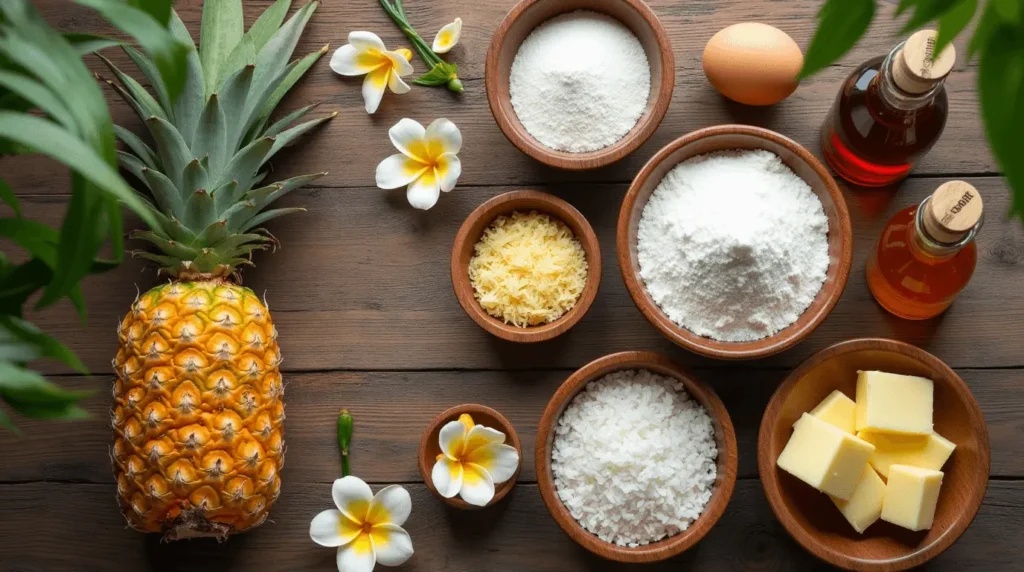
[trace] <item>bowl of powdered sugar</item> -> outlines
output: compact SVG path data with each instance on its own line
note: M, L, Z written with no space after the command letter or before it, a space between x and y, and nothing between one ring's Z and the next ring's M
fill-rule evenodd
M535 458L539 490L547 508L562 529L581 546L603 557L623 562L656 562L679 554L696 544L714 525L725 510L735 485L737 465L736 434L726 409L713 390L690 376L664 356L645 352L624 352L597 359L569 377L550 400L538 428Z
M752 359L784 351L805 338L826 318L845 289L852 258L852 230L845 201L833 178L813 155L797 143L775 132L753 126L723 125L695 131L671 143L652 158L633 181L620 210L617 237L618 261L629 292L644 316L670 340L699 354L722 359Z
M523 152L548 165L573 170L592 169L615 162L637 149L657 129L668 107L674 85L674 58L669 39L653 11L641 0L523 0L512 9L495 32L486 60L486 92L495 120L509 140Z

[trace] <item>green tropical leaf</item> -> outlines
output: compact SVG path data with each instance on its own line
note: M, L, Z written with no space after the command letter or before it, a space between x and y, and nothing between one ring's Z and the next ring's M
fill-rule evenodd
M164 82L168 84L173 101L173 112L175 123L179 128L182 136L186 142L191 143L200 114L205 102L205 86L201 61L190 34L185 26L176 13L172 12L169 28L171 32L177 40L191 48L187 55L183 85L180 95L175 99L166 77Z
M299 60L288 72L265 101L258 116L258 122L265 123L284 97L316 62L328 51L328 45L325 45L321 50L308 54ZM253 136L259 136L258 133Z
M802 79L810 76L838 60L850 50L867 29L874 15L875 7L875 0L827 0L819 12L819 26L813 37L805 55L804 64L799 76Z
M917 29L923 25L934 20L954 7L961 0L914 0L913 5L914 11L912 15L905 24L903 28L903 34Z
M223 111L227 128L224 149L229 153L237 148L237 142L241 132L246 100L248 99L255 67L254 65L246 65L230 76L225 82L222 89L218 92L220 109ZM222 157L225 162L227 157Z
M131 46L126 45L122 45L123 50L141 72L148 82L153 90L167 119L173 123L173 107L170 96L159 72L152 60L145 54Z
M148 12L137 8L118 0L75 0L98 11L116 27L135 38L153 60L162 77L172 99L182 92L186 81L186 59L190 53L190 46L180 41L163 25Z
M180 218L184 216L184 210L185 200L181 193L181 189L175 185L168 177L159 171L154 169L147 169L143 171L144 180L149 184L153 197L160 209L164 212Z
M204 228L215 221L214 201L210 195L205 189L199 189L191 194L185 206L185 216L182 222L185 226L195 229Z
M303 117L313 109L320 105L320 102L306 106L287 114L273 124L259 135L266 136L275 136L286 129L299 119Z
M207 0L203 6L200 36L200 58L205 80L205 93L206 97L218 89L222 80L231 70L223 69L231 53L242 37L244 30L243 12L241 0Z
M255 63L256 51L252 38L245 34L228 56L221 70L221 78L225 79L229 77L244 66ZM219 82L218 89L223 85L223 82ZM216 92L216 90L211 91Z
M28 344L36 348L37 357L48 357L56 359L83 374L87 374L88 370L75 354L54 338L46 334L33 324L23 319L12 316L0 316L0 337L0 346L4 346L9 342L18 341ZM16 362L21 360L8 357L6 358L0 357L0 359L8 359Z
M987 45L991 34L1001 25L1002 21L998 12L995 8L992 2L989 2L984 9L980 18L974 34L968 46L968 56L973 58L980 50L983 46Z
M1019 135L1024 126L1024 108L1021 104L1024 99L1024 36L1010 24L1004 23L991 32L986 45L982 47L979 65L979 92L983 121L994 155L1004 171L1010 187L1013 191L1012 212L1024 216L1024 160L1024 144Z
M12 189L10 187L4 180L0 179L0 201L8 205L15 213L18 217L22 217L22 213L19 200Z
M208 178L206 170L198 159L194 159L184 168L182 192L192 192L206 189L208 185Z
M128 0L128 3L147 12L162 26L166 27L169 21L172 9L172 0Z
M217 175L227 159L225 155L228 126L223 110L220 106L220 96L215 93L209 97L201 115L198 124L193 148L195 156L208 158L209 174Z
M167 118L163 108L151 94L140 84L133 78L125 74L106 58L101 55L97 54L98 57L116 77L125 91L136 102L138 109L137 111L141 119L145 120L149 117L155 116L167 120Z
M97 52L107 48L123 45L121 41L116 39L90 33L76 32L66 32L62 34L65 40L76 49L79 55L85 55Z
M0 408L0 426L5 427L16 435L20 435L20 431L13 423L4 411Z
M71 179L72 187L71 197L60 232L60 241L58 249L58 260L54 267L54 274L35 307L39 309L49 306L69 294L90 271L93 260L101 249L110 229L106 206L109 198L101 194L97 188L79 173L72 173Z
M158 158L152 149L139 137L129 130L115 124L113 127L117 138L122 141L147 168L156 168L158 164Z
M318 2L313 0L302 7L277 31L260 51L257 56L255 73L252 82L252 88L246 107L245 117L249 118L242 132L244 134L260 112L265 108L263 106L278 85L282 85L282 78L287 81L285 70L297 43L308 21L318 6Z
M9 240L28 251L33 257L41 260L53 269L57 263L57 246L59 242L59 233L54 229L42 223L32 220L19 217L17 218L0 218L0 236Z
M158 117L151 117L145 121L154 139L159 154L162 170L178 188L182 186L182 175L185 167L194 157L182 134L172 125L165 120Z
M271 220L289 214L299 212L305 212L306 208L296 207L275 209L263 212L257 215L248 221L239 228L239 232L246 232L254 228L258 227Z
M24 414L28 411L60 410L70 406L95 393L91 391L70 391L48 381L36 372L24 369L12 363L0 361L0 396L17 411ZM37 414L27 414L31 416L41 416Z
M274 144L274 139L268 137L253 142L238 152L228 163L214 183L215 188L233 181L250 181L257 171L263 160Z
M250 28L246 34L252 41L257 54L273 36L281 26L288 11L291 4L291 0L278 0L265 10L258 18Z
M934 49L934 54L941 54L942 50L956 37L965 29L972 19L977 9L978 0L958 0L958 2L949 10L940 16L938 20L938 30L937 37Z
M0 138L9 139L63 163L89 180L106 193L122 202L140 215L148 225L157 223L146 211L145 204L118 174L116 170L101 158L95 151L80 140L55 124L43 118L12 112L0 110Z
M264 163L276 154L281 149L294 143L297 138L314 128L334 118L338 112L334 112L327 116L305 122L290 128L274 136L274 145L263 159Z

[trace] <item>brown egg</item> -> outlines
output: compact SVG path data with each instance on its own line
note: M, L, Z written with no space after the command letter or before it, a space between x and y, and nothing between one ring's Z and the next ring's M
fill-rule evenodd
M716 33L708 42L703 54L703 69L710 83L723 95L737 102L749 105L772 105L784 99L794 92L798 85L797 77L803 65L803 55L798 45L788 34L772 26L754 22L746 22L732 25Z

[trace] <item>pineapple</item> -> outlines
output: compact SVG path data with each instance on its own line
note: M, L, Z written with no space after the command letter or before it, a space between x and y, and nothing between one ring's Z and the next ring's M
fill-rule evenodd
M128 46L124 50L146 77L152 93L104 59L118 83L108 82L136 111L150 130L154 147L124 128L115 129L128 151L119 152L121 166L137 178L160 225L132 235L153 245L158 252L141 252L172 279L140 296L120 325L112 419L115 438L112 454L120 503L129 525L143 532L163 533L166 540L209 535L221 539L264 523L281 489L280 471L284 461L282 383L277 335L267 308L252 291L238 284L238 267L250 263L251 252L273 246L275 241L260 225L273 218L302 208L264 210L275 200L323 175L301 176L261 187L266 161L282 147L333 115L290 126L314 107L305 107L271 124L268 117L284 95L327 49L287 63L316 2L307 3L282 25L290 0L277 0L244 35L240 0L216 0L217 8L204 7L202 38L211 38L190 56L184 91L172 102L152 58ZM195 46L176 13L169 26L177 39Z

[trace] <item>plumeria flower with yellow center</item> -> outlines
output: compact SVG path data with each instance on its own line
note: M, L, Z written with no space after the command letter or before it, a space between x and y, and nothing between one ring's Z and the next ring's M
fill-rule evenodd
M405 118L390 129L389 134L392 143L401 153L390 156L379 164L376 171L377 186L383 189L395 189L407 185L407 199L413 207L424 210L429 209L435 205L441 191L448 192L454 188L461 173L461 163L457 155L462 146L462 135L458 128L448 119L437 119L426 128L412 119Z
M392 51L387 50L382 40L374 33L362 31L350 32L348 39L349 43L336 50L331 59L330 64L331 69L340 75L351 76L366 75L362 88L366 112L372 115L377 110L386 88L397 94L403 94L410 91L410 86L401 78L414 72L411 64L412 52L404 48Z
M352 475L334 481L332 488L332 496L337 509L326 510L315 516L310 525L310 537L316 543L326 547L337 547L337 564L339 572L371 572L377 563L387 566L400 566L414 554L410 536L402 527L411 512L411 497L404 487L395 485L384 487L375 496L364 481Z
M436 54L443 54L449 52L458 42L461 36L462 24L461 18L456 18L453 22L448 24L441 28L433 40L432 49Z
M470 504L477 506L486 506L495 495L495 486L512 478L519 466L519 454L514 447L504 444L505 434L494 429L475 424L469 414L463 414L458 420L447 423L440 431L439 439L442 454L438 455L431 477L433 485L444 498L452 498L457 495Z

